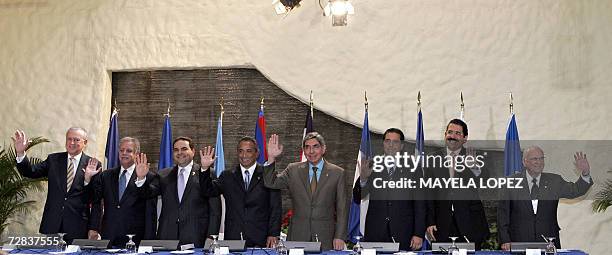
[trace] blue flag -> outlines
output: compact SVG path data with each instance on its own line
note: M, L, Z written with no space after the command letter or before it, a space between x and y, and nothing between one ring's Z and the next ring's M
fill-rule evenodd
M215 154L215 161L214 163L216 176L219 177L221 174L225 169L224 149L223 144L223 140L222 123L223 113L221 113L221 114L218 121L217 133L216 137Z
M504 172L505 176L510 176L516 172L520 172L522 168L522 160L518 129L516 123L515 116L516 115L512 114L507 130L506 137L504 152Z
M158 166L158 170L173 166L173 154L172 133L170 120L168 115L166 115L162 132L162 135L160 147L160 153Z
M423 118L421 109L419 108L417 119L417 128L415 146L415 154L420 157L421 157L420 160L425 160L424 155L424 135ZM425 238L422 245L421 250L428 250L430 245L429 240ZM427 236L425 232L423 236Z
M368 121L368 113L366 108L363 127L360 147L358 155L355 173L353 183L353 189L357 185L361 185L357 182L359 182L360 172L361 168L361 164L372 158L372 154ZM349 212L348 229L348 234L347 239L354 243L358 242L357 241L356 236L362 236L360 229L360 225L361 209L359 201L362 199L360 198L352 198Z
M267 160L266 136L266 126L263 108L263 106L262 105L259 112L255 130L255 138L257 142L259 154L257 160L258 163L263 165Z
M306 120L303 133L302 141L301 140L300 143L300 162L306 162L306 160L307 160L303 151L302 144L303 143L301 143L307 134L311 132L314 132L313 123L313 119L311 113L312 109L309 109L308 114L307 112Z
M105 168L103 169L108 169L113 168L119 166L119 138L117 118L118 112L114 109L111 115L110 124L108 132L105 153Z

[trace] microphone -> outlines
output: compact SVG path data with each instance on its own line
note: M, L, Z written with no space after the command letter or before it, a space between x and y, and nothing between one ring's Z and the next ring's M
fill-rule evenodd
M240 231L240 237L241 239L239 240L244 240L243 235L242 231L241 233Z
M470 243L469 239L464 235L463 238L467 241L465 242Z
M394 237L392 236L391 235L392 242L395 243L396 243L396 241Z

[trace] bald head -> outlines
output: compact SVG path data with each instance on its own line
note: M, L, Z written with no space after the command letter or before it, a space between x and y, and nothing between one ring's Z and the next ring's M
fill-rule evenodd
M535 177L541 174L545 165L544 159L545 159L543 150L537 146L532 146L525 149L523 153L523 164L528 173L532 176Z

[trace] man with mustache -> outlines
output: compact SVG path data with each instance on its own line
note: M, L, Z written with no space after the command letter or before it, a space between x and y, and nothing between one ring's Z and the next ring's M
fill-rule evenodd
M94 192L94 199L93 208L98 209L103 204L104 211L101 223L100 231L102 239L106 239L110 240L109 246L123 248L128 241L127 234L135 234L133 241L139 244L141 239L153 239L155 236L145 236L145 228L146 224L145 219L147 195L142 192L139 188L145 185L154 185L154 190L159 184L156 174L148 171L148 165L146 155L140 152L140 143L138 139L130 137L125 137L120 140L119 145L120 166L106 170L92 177L90 176L95 173L86 172L85 182L89 183L91 179ZM92 216L97 224L100 222L101 214L95 213ZM97 212L102 210L93 210Z
M475 247L478 251L481 245L488 237L490 233L483 206L476 188L451 189L440 188L431 190L427 206L427 234L430 240L440 242L449 242L451 237L458 237L458 241L463 242L466 238L475 243ZM459 178L465 180L481 178L483 169L476 167L460 169L455 163L457 157L474 156L474 151L463 146L468 138L468 128L466 123L459 119L453 119L448 124L445 133L446 148L433 154L453 161L450 167L436 166L425 168L425 178Z

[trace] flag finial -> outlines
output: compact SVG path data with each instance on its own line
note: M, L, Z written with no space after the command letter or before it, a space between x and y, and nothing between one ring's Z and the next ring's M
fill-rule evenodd
M264 108L264 97L262 96L261 98L260 105L262 112Z
M113 107L113 111L112 109L113 114L115 114L119 112L119 108L117 106L116 97L114 100Z
M167 102L167 113L163 115L168 117L172 116L170 114L170 101L168 97Z
M422 92L418 91L417 102L417 106L419 111L421 108L421 93Z
M367 91L364 91L365 105L366 112L368 109L368 104Z
M513 95L511 91L510 94L510 102L509 106L510 114L513 114Z

